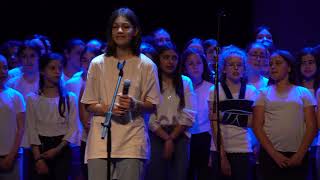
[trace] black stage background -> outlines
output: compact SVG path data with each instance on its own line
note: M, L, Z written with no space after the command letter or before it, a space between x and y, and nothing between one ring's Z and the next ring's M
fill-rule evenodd
M0 20L1 26L0 43L10 39L16 39L21 40L31 34L38 33L46 35L50 37L56 50L60 50L66 40L75 37L79 37L85 40L95 37L105 40L105 33L107 20L113 10L118 7L125 6L132 8L138 15L142 25L144 36L159 27L165 27L171 34L173 39L180 49L183 49L183 44L193 37L198 37L203 39L212 38L217 38L217 12L224 8L226 16L221 18L221 34L220 41L223 45L234 44L243 47L254 38L254 28L262 24L269 25L274 36L275 43L278 47L291 50L296 50L305 45L309 45L313 46L320 42L320 36L319 9L320 1L314 0L307 0L303 1L293 0L211 0L182 1L166 0L158 1L136 0L131 0L76 1L72 0L58 1L37 1L31 0L27 1L5 0L0 1Z

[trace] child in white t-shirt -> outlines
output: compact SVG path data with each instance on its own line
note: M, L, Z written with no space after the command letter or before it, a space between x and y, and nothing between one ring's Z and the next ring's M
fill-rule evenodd
M211 173L209 168L210 146L212 138L211 134L212 131L209 119L209 108L208 104L209 90L213 86L208 66L205 55L196 49L188 48L183 52L181 56L182 66L182 72L189 77L192 81L194 89L197 102L197 113L195 121L193 125L189 130L191 134L190 151L190 159L188 173L188 179L210 179L210 175ZM210 166L214 166L218 163L214 162L211 162Z
M187 177L187 171L189 160L189 153L190 135L189 128L192 127L196 113L196 101L191 79L180 74L179 69L179 60L177 51L174 45L170 43L157 47L158 53L159 53L156 62L159 68L159 72L158 76L160 80L161 93L164 100L158 105L156 113L151 115L149 123L151 146L151 159L148 167L147 176L147 180L157 180L168 179L185 180Z
M0 125L1 129L0 134L0 179L2 180L23 179L22 174L22 157L18 152L20 147L25 127L25 104L23 96L17 91L5 85L8 77L8 66L7 61L4 56L0 55L0 118Z
M50 54L42 56L39 65L40 76L38 93L30 93L27 98L27 106L26 117L28 137L31 145L34 161L34 166L36 171L34 179L44 179L48 178L63 179L68 179L71 162L71 150L68 144L79 144L79 140L77 114L77 97L72 93L67 93L63 87L61 78L63 57L59 54L51 53Z
M247 56L245 52L237 47L232 46L222 51L219 61L220 82L219 85L219 103L220 117L219 117L221 132L221 141L220 150L220 152L222 179L254 179L254 168L255 164L251 138L249 130L253 102L256 97L256 88L250 85L247 85L245 81L245 75ZM212 121L217 121L216 111L212 107L216 100L215 96L216 92L214 85L210 90L209 102L210 106L210 117Z
M294 58L288 51L278 50L272 53L270 63L270 86L259 90L259 94L254 105L253 120L254 133L262 145L259 157L261 176L265 179L276 179L279 177L286 179L305 179L307 174L308 167L307 158L307 151L316 133L316 124L314 108L316 104L315 100L310 92L305 88L300 86L296 86L296 70Z

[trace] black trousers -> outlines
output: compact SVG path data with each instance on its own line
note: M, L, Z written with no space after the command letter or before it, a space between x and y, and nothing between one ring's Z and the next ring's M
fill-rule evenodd
M88 179L88 168L87 164L84 163L85 151L86 146L86 142L85 141L81 141L80 152L81 168L82 174L83 174L85 179Z
M205 133L194 134L193 133L191 137L190 150L190 159L188 173L188 180L207 180L211 179L210 174L210 170L208 166L208 162L209 160L210 154L211 136L209 132L203 132Z
M49 174L44 175L40 175L35 172L34 174L34 178L32 179L39 180L68 180L71 164L71 160L72 154L71 149L69 146L65 146L57 156L50 160L45 160L46 163L49 169ZM42 153L59 145L62 141L63 135L62 136L48 137L43 136L39 136L41 142L40 151Z
M231 175L230 177L221 175L223 176L220 178L223 180L253 180L255 176L255 172L254 170L256 161L253 153L227 153L227 157L231 167Z
M308 168L308 160L307 155L305 156L301 165L296 167L284 168L280 168L268 153L262 148L261 147L260 156L259 154L260 163L259 167L260 169L259 171L263 180L278 180L291 179L304 180L307 178ZM293 152L279 152L281 153L285 156L290 158L290 157L296 153Z

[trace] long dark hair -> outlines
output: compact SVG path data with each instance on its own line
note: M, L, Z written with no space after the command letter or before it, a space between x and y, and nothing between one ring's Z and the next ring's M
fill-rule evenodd
M106 56L116 56L116 45L112 38L112 30L113 24L117 17L121 16L127 19L131 24L135 30L136 32L136 34L131 41L130 46L133 54L137 56L141 55L140 54L141 34L141 29L138 18L132 10L128 8L119 8L113 12L110 18L108 23L107 34L107 38L108 40L106 50Z
M305 47L298 52L297 57L297 66L298 82L299 86L300 84L301 86L304 79L305 78L301 72L300 67L301 69L302 61L302 57L306 55L310 55L314 57L315 58L316 66L316 71L313 77L312 77L314 80L313 87L315 91L315 94L319 86L320 82L320 68L319 70L320 64L319 57L315 49L310 47Z
M67 93L62 84L61 77L59 83L57 83L59 94L59 106L58 104L59 113L61 117L65 117L64 114L67 107L69 110L69 102L68 98ZM51 53L41 56L39 64L39 71L41 72L45 70L45 69L50 62L54 60L60 61L61 65L63 64L63 56L57 53ZM40 95L43 93L44 85L44 78L42 74L40 72L39 86L39 93ZM67 103L66 105L66 101L67 99Z
M180 61L178 57L178 63L176 68L172 75L173 83L174 88L175 86L175 91L177 95L178 95L180 100L179 102L179 106L178 110L182 110L185 107L184 90L182 78L179 68L180 66ZM160 58L161 54L165 52L165 51L172 50L176 52L178 55L178 52L175 46L171 43L166 43L164 44L156 47L158 52L157 56L155 60L155 63L158 67L158 76L160 84L160 89L162 94L163 93L163 89L162 76L161 78L162 71L160 67Z
M270 58L275 55L278 55L282 57L286 62L289 66L291 70L290 70L288 79L289 83L294 84L292 85L297 85L297 73L296 62L294 57L289 51L283 50L276 50L271 54ZM271 78L270 78L268 83L269 85L274 84L275 84L275 81Z
M209 69L205 55L200 51L198 49L192 48L187 48L181 55L181 59L180 57L181 63L181 72L186 75L187 75L185 63L186 63L186 58L187 60L188 56L193 55L193 54L199 56L202 62L203 66L203 68L202 79L209 82L213 82L212 78L211 73L209 70Z

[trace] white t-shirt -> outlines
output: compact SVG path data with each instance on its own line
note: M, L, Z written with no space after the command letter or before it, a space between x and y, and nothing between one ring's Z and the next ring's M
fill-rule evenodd
M112 158L138 158L147 159L149 155L149 141L146 126L143 118L143 114L139 113L133 113L131 122L127 119L112 117L111 125L112 141ZM93 59L90 65L87 77L86 87L81 100L82 103L87 104L104 103L102 104L110 105L118 79L119 70L116 68L119 60L112 57L107 57L103 54ZM119 88L119 94L123 88L123 80L128 79L132 82L129 91L129 95L140 101L147 101L156 105L160 103L160 93L157 69L156 65L149 58L142 54L138 57L134 57L126 60L126 63L123 69L123 78ZM101 139L102 128L101 123L105 121L105 116L93 116L92 122L88 136L85 156L85 160L100 158L106 158L107 156L106 144L107 138ZM127 123L120 124L119 120L125 121Z
M78 99L80 98L81 100L81 97L79 97L81 88L85 83L85 82L81 76L83 72L82 71L77 73L73 75L73 77L66 82L65 87L67 91L69 91L74 92ZM81 140L85 142L86 142L87 137L87 133L85 132L82 124L80 120L79 114L77 114L77 119L79 122L79 130L81 133Z
M248 85L252 85L258 90L262 88L263 88L267 87L269 79L262 76L261 75L258 81L254 83L250 82L248 82Z
M206 81L202 81L204 82L195 90L194 89L197 102L197 112L196 119L193 125L190 129L191 134L196 134L200 133L207 132L211 133L211 127L209 119L209 113L208 104L209 92L210 88L214 85L211 83Z
M320 130L318 129L316 137L314 139L313 144L312 142L311 146L320 146ZM308 89L311 93L316 100L317 98L315 96L315 90L313 89ZM319 100L316 101L317 105L317 111L320 111L320 108L318 102L319 104ZM320 98L319 96L318 98Z
M1 91L0 92L0 129L1 127L0 134L0 156L7 155L10 151L14 143L16 131L17 129L17 122L16 115L21 112L25 112L25 102L22 95L17 91L11 88L6 88L5 90Z
M224 147L224 150L228 153L242 153L253 152L252 136L251 135L249 131L249 128L240 127L232 125L223 124L221 123L220 125L222 138ZM246 85L246 90L244 99L254 101L257 95L257 92L255 87L251 85ZM226 95L220 83L219 86L219 101L222 101L227 99ZM209 101L213 102L214 100L214 91L215 87L213 86L210 90ZM237 92L236 94L232 94L233 99L237 100L239 95ZM212 143L211 144L211 150L213 150L217 147Z
M258 90L262 88L264 88L268 86L269 79L265 77L260 75L260 77L258 81L254 83L250 82L247 83L250 85L252 85ZM252 145L255 146L259 144L258 140L254 134L253 130L250 127L249 132L251 136Z
M288 93L279 94L276 90L274 84L265 88L259 90L259 93L254 105L255 106L264 106L265 116L265 121L263 127L266 134L276 150L284 152L297 152L298 148L299 148L305 134L305 130L304 107L315 106L316 104L315 100L309 90L303 87L299 86L293 86Z
M30 83L29 82L25 80L23 76L18 76L11 79L9 79L7 83L8 87L10 87L20 92L26 100L28 94L31 93L38 93L39 87L39 76L37 76L36 80L34 82Z
M37 145L41 144L39 137L39 135L44 136L50 137L64 135L63 139L73 144L79 145L80 143L78 127L77 114L77 98L75 94L71 92L68 93L69 99L69 111L67 107L63 117L60 116L59 111L59 96L57 97L51 98L39 95L34 93L30 93L27 98L26 122L27 126L28 136L30 144Z
M163 94L162 92L163 101L157 107L157 113L150 116L149 125L149 129L154 132L155 131L162 126L178 125L184 125L191 128L195 120L196 112L196 99L195 94L193 88L192 81L186 76L182 76L184 92L185 106L181 111L178 110L180 99L176 93L174 87L168 87L163 83ZM186 131L185 130L185 134L189 137L191 136L190 132Z
M37 76L37 79L32 83L27 82L24 78L22 74L20 75L18 75L8 80L7 85L12 88L20 92L23 96L25 100L27 99L27 95L30 93L38 93L39 89L39 76ZM24 131L24 133L21 145L23 147L28 148L30 147L30 143L28 141L27 135L27 131Z

